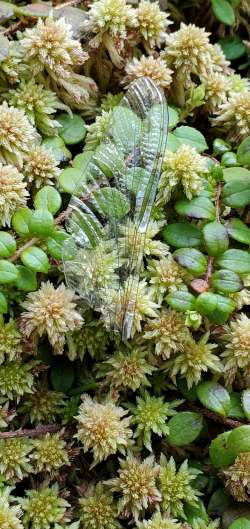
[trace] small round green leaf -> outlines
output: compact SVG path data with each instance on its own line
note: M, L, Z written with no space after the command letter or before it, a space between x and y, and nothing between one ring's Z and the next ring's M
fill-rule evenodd
M59 136L62 138L66 145L74 145L82 141L86 134L86 126L84 121L80 115L76 114L70 115L67 113L63 113L58 116L57 119L61 126L59 130Z
M47 273L49 269L49 263L48 258L46 254L43 250L38 247L34 246L33 246L29 248L28 248L23 251L21 255L21 259L22 263L30 269L36 272L42 272Z
M229 236L235 240L244 244L250 245L250 228L239 219L237 218L232 218L226 225L227 233L228 231Z
M176 250L173 255L175 260L182 266L186 268L193 274L198 276L202 274L206 271L207 265L207 258L199 250L192 248L181 248Z
M227 416L230 408L230 396L227 390L221 385L215 382L211 381L206 381L198 385L197 390L197 395L201 403L207 408L223 416Z
M18 271L16 282L17 289L28 292L35 291L37 288L37 282L36 273L22 265L17 265L16 267Z
M5 258L12 256L16 249L16 242L13 236L7 232L3 231L0 231L0 257Z
M50 375L51 383L54 390L60 392L65 393L72 387L74 380L74 370L71 362L65 359L60 358L52 365Z
M219 40L218 43L222 49L226 57L226 59L230 61L235 60L239 58L246 53L246 47L243 42L239 35L236 35L232 36L227 36Z
M197 297L195 307L198 312L205 316L208 316L210 320L216 322L214 323L222 324L226 321L235 308L234 302L230 299L224 296L210 292L204 292Z
M245 419L245 415L243 409L241 401L241 397L240 393L236 392L231 392L230 395L230 403L231 401L230 408L228 414L229 417L240 419Z
M173 308L178 311L184 312L190 310L194 310L195 304L195 297L190 293L186 291L182 291L180 290L169 294L166 298L167 303Z
M93 156L94 152L95 151L86 151L75 156L73 160L72 161L72 166L79 169L83 172L85 171L88 166L89 163Z
M170 444L176 446L183 446L192 443L200 434L203 427L203 420L202 416L198 413L194 412L179 412L169 420L168 425L169 429L169 433L167 437Z
M242 392L242 405L245 415L249 421L250 419L250 389L247 389Z
M61 196L60 194L54 187L50 186L45 186L39 190L36 194L34 200L34 205L35 209L44 209L49 211L52 215L56 214L59 209L60 209L62 202Z
M229 241L227 231L224 225L217 221L215 221L205 225L203 229L203 233L206 246L208 254L212 256L215 256L223 252L227 249L229 245Z
M7 300L5 296L1 291L0 294L0 313L3 314L7 313L8 311L8 305Z
M212 463L214 467L219 468L223 468L228 466L233 463L235 458L229 447L229 438L232 432L231 431L227 431L220 434L214 439L212 441L209 448L209 455Z
M196 129L192 127L186 126L180 126L175 129L174 133L173 133L178 140L180 140L181 143L190 145L193 147L195 147L198 152L202 152L206 150L208 147L205 138L201 132Z
M16 211L12 217L12 221L11 219L13 229L21 236L28 236L29 234L29 221L32 215L32 211L28 208L21 208Z
M67 168L62 171L59 177L59 184L60 188L63 192L71 194L75 194L80 187L81 183L85 181L82 170L78 168L72 168L74 167L70 168Z
M234 458L242 452L250 452L250 425L242 425L232 431L228 439L228 445L230 450L234 457Z
M237 152L237 157L238 163L244 166L250 166L250 136L249 136L245 138L239 146Z
M221 158L221 164L225 167L234 167L238 165L239 165L238 162L237 157L235 153L231 151L227 151L229 152L224 153Z
M166 242L172 246L179 248L190 247L199 247L202 242L202 234L200 230L195 226L191 224L183 222L184 223L176 223L170 224L165 228L163 229L162 234L163 238Z
M169 121L168 126L169 129L173 129L177 124L179 120L179 114L176 109L170 106L168 106Z
M246 251L235 249L229 249L224 252L217 260L217 265L223 269L227 269L240 274L250 274L250 254Z
M54 258L58 260L62 260L62 251L64 242L69 238L68 234L62 231L55 231L47 240L47 248L50 255Z
M29 222L29 229L31 234L35 237L43 238L47 238L53 232L54 228L54 221L53 216L48 210L44 209L37 209L33 212Z
M216 155L221 155L231 150L231 146L221 138L215 138L215 140L213 142L213 153Z
M17 277L18 273L16 266L12 263L6 260L1 259L0 262L0 284L10 284L15 282Z
M203 219L214 220L215 216L215 208L212 202L209 198L202 196L195 198L191 200L183 200L177 201L175 205L175 209L179 215L197 219Z
M71 159L72 157L71 152L67 148L62 138L58 136L52 136L54 137L49 137L44 139L42 143L43 146L49 148L47 149L51 150L55 158L58 163L65 162Z
M234 11L230 3L226 0L211 0L212 5L212 9L215 16L219 21L226 25L232 26L235 22L235 16Z
M228 529L250 529L250 520L247 518L243 517L239 517L233 521L229 526Z
M243 287L242 281L239 275L234 272L230 270L220 270L212 274L211 281L211 285L216 291L228 294L240 291Z

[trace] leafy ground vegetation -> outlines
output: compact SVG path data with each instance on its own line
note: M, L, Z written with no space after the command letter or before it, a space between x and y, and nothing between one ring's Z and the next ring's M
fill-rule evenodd
M71 1L64 3L0 3L0 529L218 529L250 529L250 253L250 84L250 0L164 0L160 2L117 0ZM71 213L70 198L89 176L91 159L112 182L112 166L124 167L124 150L140 120L131 112L121 112L120 102L130 83L145 75L164 91L169 107L169 132L157 194L145 236L130 220L119 228L115 246L107 243L94 254L91 268L83 267L82 273L92 289L105 285L110 297L99 311L89 307L65 282L62 255L70 236L65 226ZM144 256L136 292L131 337L125 341L112 330L118 313L112 309L112 286L116 280L118 254L128 260L135 245ZM101 197L104 213L119 218L128 210L126 200L117 192L116 210L112 214L108 192ZM111 123L115 126L118 154L105 151L105 142ZM146 175L142 168L136 173L134 193L138 191ZM124 292L119 298L120 308L125 301Z

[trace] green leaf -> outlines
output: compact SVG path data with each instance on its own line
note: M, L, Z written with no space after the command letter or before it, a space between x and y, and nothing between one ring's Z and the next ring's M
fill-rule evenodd
M237 157L235 153L231 151L228 151L223 154L221 158L221 162L222 166L229 167L234 167L239 165L237 159Z
M207 509L208 514L209 514L213 516L221 516L227 507L231 505L232 501L232 498L226 490L225 492L225 488L217 488L210 498Z
M200 401L206 408L219 414L227 417L230 407L230 396L227 390L221 385L216 382L212 381L206 381L198 385L197 390L197 395Z
M94 193L95 198L98 208L98 212L110 218L121 218L125 216L129 212L130 208L130 204L126 197L120 191L115 188L103 187L98 192Z
M229 525L228 529L250 529L250 520L244 517L240 517L235 520Z
M1 259L0 262L0 284L9 284L14 283L17 277L18 273L16 266L12 263L6 260Z
M250 419L250 389L247 389L242 392L242 405L245 415L249 421Z
M177 381L177 385L179 390L187 400L195 401L197 398L197 390L196 392L197 387L194 385L190 388L188 388L186 380L183 378L178 378Z
M201 132L196 129L192 127L186 126L179 126L181 127L176 128L174 132L173 133L178 140L180 140L181 144L187 144L193 146L191 147L195 147L198 152L202 152L209 148L206 142L205 138Z
M36 272L42 272L47 273L49 269L49 263L48 258L46 254L43 250L38 247L34 246L33 246L24 250L21 255L21 259L22 263L30 269Z
M244 244L250 245L250 231L249 227L244 224L240 219L236 218L232 218L226 225L226 228L230 237Z
M136 196L139 193L143 192L143 189L145 189L147 185L150 175L144 168L138 167L131 167L133 168L128 168L126 174L126 185L127 189L134 193Z
M42 239L48 237L53 232L54 228L54 221L53 216L48 210L44 209L35 209L29 221L29 228L30 232L34 237L38 237Z
M186 268L193 274L198 276L202 274L206 271L207 265L207 258L199 250L192 248L181 248L177 250L173 253L174 259L182 266Z
M208 316L210 320L216 322L214 323L222 324L226 322L230 314L234 311L235 307L235 303L230 299L224 296L223 296L209 292L204 292L197 297L195 307L198 312L205 316Z
M182 291L180 290L169 294L166 298L167 303L173 308L178 311L184 312L190 310L194 310L195 304L195 297L190 293L186 291Z
M170 224L165 228L164 228L162 232L162 236L165 241L172 246L179 248L188 247L199 247L202 242L202 233L197 227L192 225L193 224L182 222L184 223L176 223Z
M0 24L1 24L14 15L14 8L13 4L4 1L0 1Z
M225 55L227 60L232 61L237 59L244 55L246 51L246 47L243 42L239 35L234 35L236 36L227 36L219 40L218 43L221 47Z
M228 294L233 293L239 291L243 288L243 284L241 278L236 273L229 270L220 270L212 274L211 281L211 285L216 291Z
M29 269L22 265L17 265L16 267L18 271L16 282L17 289L28 292L35 291L37 288L37 283L36 272L33 271Z
M219 468L223 468L228 466L233 463L235 458L232 452L229 447L229 439L232 432L231 431L227 431L220 434L214 439L212 441L209 448L209 453L210 459L214 467Z
M43 140L42 145L50 150L53 154L55 158L58 163L65 162L71 159L72 157L71 153L67 148L63 140L60 136L54 136L52 137L48 137Z
M223 170L223 178L226 183L229 183L233 181L237 182L237 181L246 179L248 182L250 178L250 172L248 169L241 167L234 167L232 168L227 168Z
M78 168L73 167L71 168L67 168L62 171L59 177L58 181L60 188L63 192L71 194L71 195L76 194L80 187L85 181L82 170Z
M55 231L52 235L52 236L47 239L47 248L50 255L54 258L58 260L62 260L62 251L64 242L69 238L68 234L62 231Z
M168 423L169 431L167 438L170 444L174 446L182 446L187 445L193 442L200 434L203 427L203 418L199 413L186 411L188 412L180 412L171 418Z
M59 122L61 126L59 129L59 135L63 140L66 145L73 145L77 144L82 141L85 137L87 132L86 125L84 121L79 114L74 114L70 115L67 113L62 113L57 117L57 121Z
M229 249L224 252L217 260L217 264L220 268L227 269L240 274L250 274L250 254L246 251L235 249Z
M0 62L1 62L7 58L9 54L9 50L10 44L8 38L3 35L0 34ZM0 5L0 9L1 11L1 7ZM0 3L1 5L1 1Z
M11 220L13 229L21 236L28 236L29 234L29 221L32 215L32 211L28 208L20 208L13 215Z
M203 234L208 254L212 256L215 256L223 252L227 249L229 245L229 241L227 231L224 225L217 221L213 221L213 222L206 224L203 230Z
M245 419L245 415L243 409L241 401L241 396L239 393L235 392L231 392L230 395L230 403L231 401L230 408L228 414L229 417L240 419Z
M226 183L223 189L222 196L224 204L231 207L237 208L241 208L247 206L250 202L250 171L248 176L232 178Z
M175 205L175 209L179 215L184 216L191 217L189 218L203 219L214 220L216 212L215 208L212 202L209 198L202 196L189 200L183 200L177 201Z
M215 16L219 21L226 25L232 26L235 22L235 16L234 11L230 3L226 0L211 0L212 9Z
M141 135L142 127L142 121L131 109L124 106L116 106L113 111L112 134L113 139L118 150L125 154L130 152L138 143Z
M234 458L236 458L240 453L245 452L250 452L250 425L242 425L232 431L228 439L228 444L230 451Z
M207 316L215 310L217 306L218 301L217 299L217 295L213 293L209 292L203 292L196 298L195 303L195 307L198 312L205 316Z
M221 155L231 150L231 148L230 144L229 144L222 139L220 138L215 138L215 139L213 142L213 153L216 155Z
M8 311L8 305L7 300L5 296L1 291L0 294L0 313L3 314L7 313Z
M16 242L13 236L9 233L4 231L0 231L0 257L3 258L7 258L13 255L16 249Z
M167 150L168 150L172 152L176 152L181 145L181 141L174 135L175 134L171 132L168 134L167 143Z
M168 106L168 110L169 118L168 128L170 129L174 128L177 124L179 120L179 114L176 109L170 106Z
M52 386L55 391L65 393L72 387L74 380L74 370L71 362L65 359L59 358L61 359L57 361L51 366L50 378Z
M240 165L250 166L250 136L248 136L242 141L237 150L237 159Z
M43 209L48 210L53 216L60 209L62 202L61 196L60 194L54 187L50 186L45 186L39 190L36 194L34 200L34 205L35 209Z
M80 169L83 174L88 167L89 163L93 157L94 151L86 151L75 156L73 160L72 161L72 166L75 168Z

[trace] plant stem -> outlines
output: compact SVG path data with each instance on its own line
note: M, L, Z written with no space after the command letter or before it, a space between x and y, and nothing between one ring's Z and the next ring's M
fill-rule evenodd
M37 437L41 435L43 435L47 433L55 433L61 430L63 426L55 424L51 424L49 425L40 425L33 429L21 429L13 431L0 432L0 439L18 438L27 437Z

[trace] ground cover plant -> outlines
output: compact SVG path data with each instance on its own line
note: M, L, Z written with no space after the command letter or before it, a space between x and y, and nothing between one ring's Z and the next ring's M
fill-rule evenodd
M250 0L160 0L110 0L25 3L0 1L0 529L123 529L250 529L250 208Z

